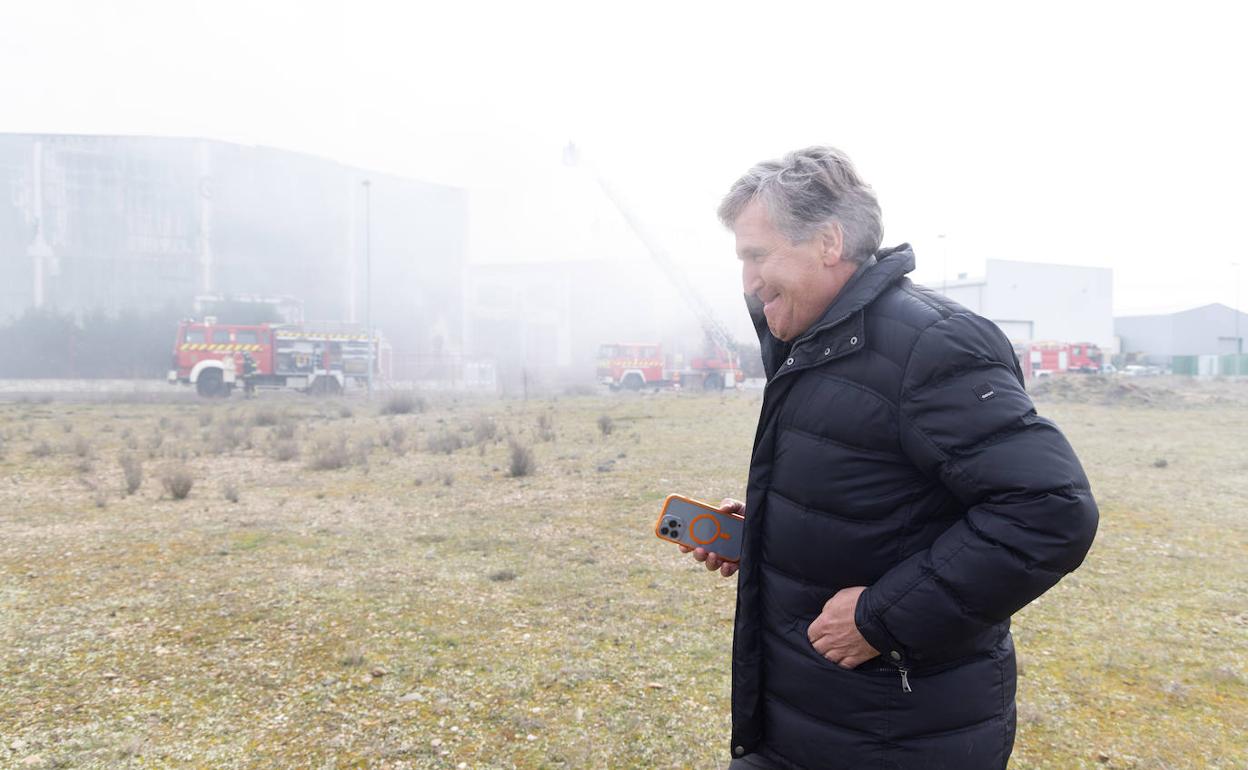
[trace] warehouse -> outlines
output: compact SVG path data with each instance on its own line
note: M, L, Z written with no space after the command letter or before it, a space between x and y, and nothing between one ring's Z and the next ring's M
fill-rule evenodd
M0 134L0 325L36 308L81 316L93 312L154 312L171 307L189 315L198 295L293 296L309 319L364 321L366 262L372 262L372 322L394 343L398 368L410 357L426 357L461 345L461 277L466 258L468 202L462 189L370 172L301 153L200 139L39 134ZM365 219L371 222L370 253L365 253Z
M1214 303L1174 313L1118 317L1114 319L1115 331L1120 338L1122 352L1138 363L1162 366L1173 366L1176 373L1213 375L1248 373L1248 368L1243 365L1243 334L1248 332L1248 315L1224 304Z
M957 281L932 287L964 306L996 323L1014 343L1038 341L1090 342L1107 351L1114 350L1114 322L1112 310L1112 269L993 259L988 259L984 278L966 280L962 275Z

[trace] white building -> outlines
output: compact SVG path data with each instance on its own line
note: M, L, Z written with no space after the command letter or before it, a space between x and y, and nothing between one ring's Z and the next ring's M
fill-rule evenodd
M984 278L967 280L963 278L945 285L935 284L930 287L997 324L1012 342L1042 341L1091 342L1106 350L1114 349L1114 322L1112 310L1112 269L992 259L988 259Z

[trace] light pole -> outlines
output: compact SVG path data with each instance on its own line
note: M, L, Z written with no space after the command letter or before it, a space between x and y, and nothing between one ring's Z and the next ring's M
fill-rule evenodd
M367 347L367 397L371 400L373 385L374 354L373 349L374 343L371 322L371 182L368 178L362 181L365 198L365 253L366 267L365 290L365 304Z

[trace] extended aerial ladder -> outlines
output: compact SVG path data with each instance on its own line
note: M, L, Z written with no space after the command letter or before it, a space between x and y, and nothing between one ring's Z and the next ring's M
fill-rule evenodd
M703 329L708 345L707 356L693 361L693 368L709 378L719 377L706 383L718 382L718 387L725 385L734 386L740 371L739 361L740 345L703 296L690 282L684 271L673 261L666 250L614 188L592 164L586 161L574 143L569 143L564 150L564 163L582 168L592 177L606 196L617 209L653 259L676 289Z

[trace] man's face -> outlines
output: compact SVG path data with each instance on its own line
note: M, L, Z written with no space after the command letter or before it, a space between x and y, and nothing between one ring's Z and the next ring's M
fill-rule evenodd
M770 332L781 341L792 341L804 332L821 316L846 280L841 274L846 263L840 259L840 239L834 234L834 244L821 234L796 245L774 227L764 205L756 199L744 209L734 223L737 255L742 264L743 291L761 301Z

